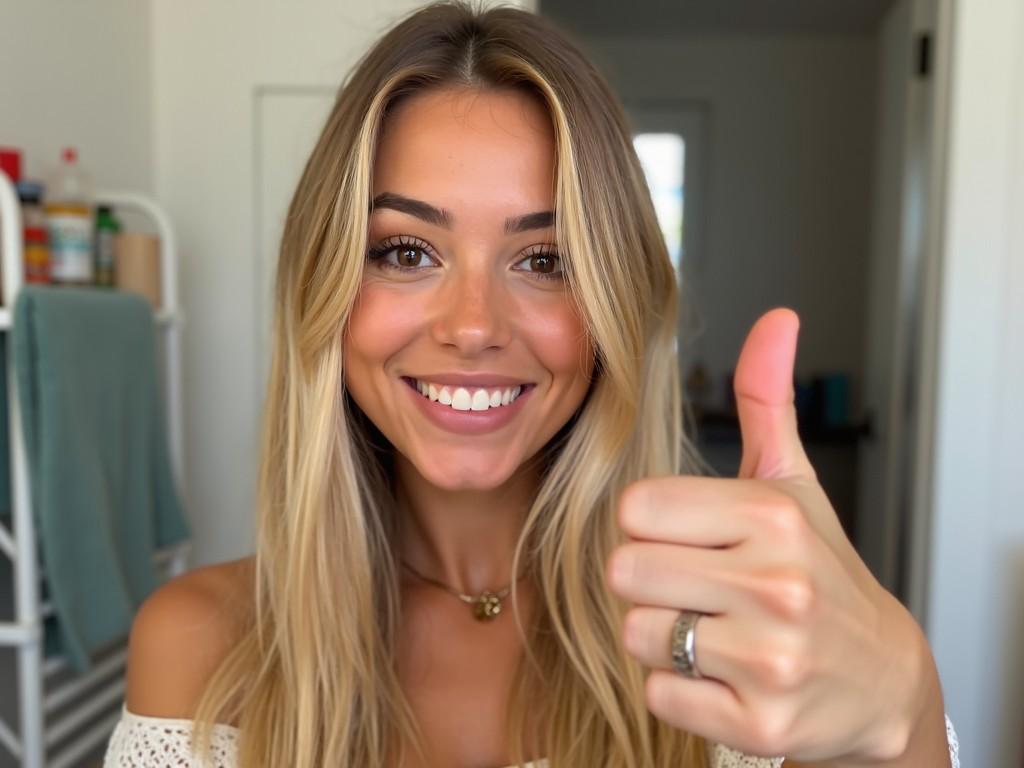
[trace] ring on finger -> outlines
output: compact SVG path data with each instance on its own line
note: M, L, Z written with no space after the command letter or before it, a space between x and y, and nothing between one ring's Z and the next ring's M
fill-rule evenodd
M671 655L673 669L682 676L691 679L699 679L703 677L698 668L695 652L695 633L697 621L703 614L694 611L682 610L673 625L671 635Z

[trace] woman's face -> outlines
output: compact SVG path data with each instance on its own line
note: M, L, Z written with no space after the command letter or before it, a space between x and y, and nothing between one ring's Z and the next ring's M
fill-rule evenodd
M555 140L547 112L527 95L512 91L432 90L402 102L387 118L375 161L368 255L362 286L351 316L344 347L346 384L356 402L395 447L427 481L441 488L482 490L498 487L547 443L581 405L593 371L593 351L572 300L554 243Z

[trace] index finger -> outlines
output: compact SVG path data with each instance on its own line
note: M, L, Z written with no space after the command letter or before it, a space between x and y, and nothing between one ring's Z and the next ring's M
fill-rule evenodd
M749 515L745 513L751 506L765 503L765 490L763 484L753 480L696 476L667 476L646 478L628 485L619 498L618 523L625 533L635 539L708 547L723 547L734 546L750 538L753 528Z

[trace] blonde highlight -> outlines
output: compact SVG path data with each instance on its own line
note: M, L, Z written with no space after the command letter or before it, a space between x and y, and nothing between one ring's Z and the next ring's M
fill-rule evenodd
M509 751L517 764L527 761L526 744L541 742L552 767L600 764L609 768L698 768L708 761L705 740L656 720L646 709L644 671L622 648L621 627L627 606L604 587L603 564L622 537L616 522L616 501L627 484L643 477L699 471L700 459L684 434L675 347L678 288L622 110L604 80L575 46L540 17L515 9L441 1L415 12L396 25L366 54L342 88L301 176L287 213L277 273L271 365L261 439L254 597L248 630L209 682L197 710L196 749L206 749L214 722L236 722L241 731L239 766L400 766L410 745L423 760L423 736L394 671L401 598L393 544L396 524L386 443L345 391L342 359L345 329L361 283L376 140L390 110L402 99L431 88L514 88L527 91L546 105L556 135L556 234L560 251L568 254L569 286L597 353L595 376L583 405L542 453L543 479L514 553L513 572L529 574L540 588L543 609L531 627L512 611L525 648L510 703ZM543 706L543 732L531 733L527 711ZM539 704L530 695L543 688L552 694Z

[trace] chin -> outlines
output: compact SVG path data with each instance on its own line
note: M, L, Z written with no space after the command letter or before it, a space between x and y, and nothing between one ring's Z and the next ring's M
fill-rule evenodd
M505 484L513 474L517 467L507 462L507 456L503 456L500 464L488 460L487 455L475 451L470 460L459 461L454 455L444 462L439 462L437 456L424 460L420 457L414 457L409 460L423 478L436 487L451 491L488 491L496 489Z

